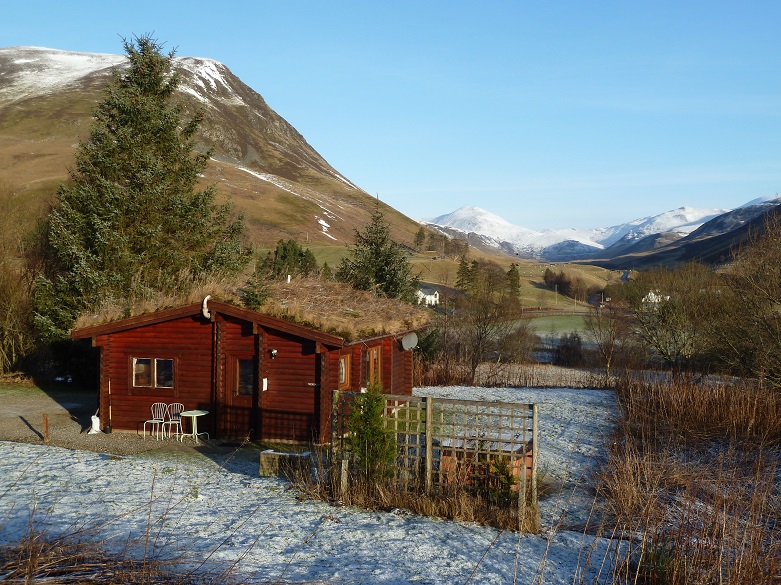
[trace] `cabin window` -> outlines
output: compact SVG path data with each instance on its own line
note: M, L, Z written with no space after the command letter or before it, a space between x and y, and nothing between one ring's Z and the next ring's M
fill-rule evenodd
M173 381L174 373L173 359L151 358L133 358L133 386L143 388L172 389L174 385Z
M237 376L236 395L252 396L254 394L255 382L255 363L254 359L237 359Z
M367 384L381 384L382 380L381 371L381 347L372 347L368 349L368 375Z
M350 355L340 356L339 363L339 386L338 386L340 390L349 389L350 385Z

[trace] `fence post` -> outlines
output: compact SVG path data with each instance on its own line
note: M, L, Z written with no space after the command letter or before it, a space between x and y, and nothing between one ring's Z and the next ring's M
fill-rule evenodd
M348 487L348 477L349 459L341 459L340 480L340 497L344 499L346 495Z
M434 400L430 397L426 397L424 402L425 406L425 435L426 441L424 463L425 461L425 489L426 495L430 495L432 490L433 460L433 446L432 442L433 434L433 406Z
M336 435L336 428L338 412L339 390L333 390L332 393L331 418L331 444L332 450Z
M520 483L518 492L519 524L518 528L519 532L523 532L523 527L526 514L527 486L527 470L526 463L527 459L528 441L523 447L522 459L523 463L521 467L520 479Z
M535 532L539 532L541 521L540 512L538 502L537 475L539 449L538 432L538 414L539 408L537 403L533 403L532 456L532 473L531 482L532 500L534 519L534 528Z

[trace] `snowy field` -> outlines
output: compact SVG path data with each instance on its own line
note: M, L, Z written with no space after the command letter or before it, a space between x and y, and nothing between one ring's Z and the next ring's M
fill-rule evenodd
M368 512L298 498L283 480L258 477L257 459L239 455L219 462L201 454L161 453L123 457L30 444L0 442L0 541L16 541L29 529L31 518L36 527L57 535L79 532L114 549L134 548L136 553L174 561L186 568L207 571L222 582L229 576L242 582L318 582L355 584L548 583L607 582L597 575L610 542L586 534L585 521L594 504L589 480L617 411L612 393L599 390L448 388L419 388L418 395L540 404L540 469L547 484L560 486L541 503L542 534L525 536L476 525L410 515L402 511Z

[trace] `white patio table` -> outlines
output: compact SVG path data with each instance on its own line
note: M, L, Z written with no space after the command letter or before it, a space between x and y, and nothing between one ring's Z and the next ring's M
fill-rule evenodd
M193 438L196 444L199 444L199 435L206 435L207 439L209 438L209 434L206 432L198 432L197 427L197 423L198 417L208 414L208 411L202 410L188 410L181 412L181 417L189 417L191 420L191 425L192 433L182 433L180 436L180 443L185 436Z

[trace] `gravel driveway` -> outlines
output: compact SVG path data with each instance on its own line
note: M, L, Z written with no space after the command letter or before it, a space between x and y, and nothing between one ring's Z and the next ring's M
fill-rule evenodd
M174 439L159 441L147 437L144 441L140 432L116 431L109 434L101 432L90 435L91 417L97 412L97 392L80 390L64 385L41 388L19 384L15 385L0 385L0 441L10 441L42 444L44 440L44 414L48 415L49 435L49 444L61 447L122 455L131 455L155 450L182 451L228 450L236 448L236 443L228 445L218 441L212 441L197 447L187 439L182 443Z

